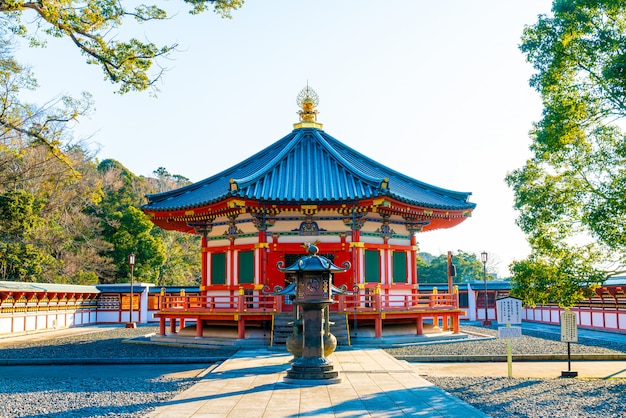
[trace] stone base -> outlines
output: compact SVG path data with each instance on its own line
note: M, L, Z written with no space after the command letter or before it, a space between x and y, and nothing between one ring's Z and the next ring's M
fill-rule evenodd
M343 377L339 376L334 378L328 379L304 379L298 378L296 379L288 377L283 377L283 382L287 384L305 386L316 386L337 384L342 382L342 378Z
M324 358L314 359L304 359L300 358L294 362L289 370L287 370L287 375L286 379L302 381L304 380L309 381L318 381L318 384L324 384L323 381L333 380L338 378L339 372L333 370L333 364Z
M126 328L137 328L137 324L134 322L129 322L131 323L126 323L125 329Z
M578 372L576 371L571 371L567 370L569 371L562 371L561 373L561 377L570 378L574 378L578 376Z

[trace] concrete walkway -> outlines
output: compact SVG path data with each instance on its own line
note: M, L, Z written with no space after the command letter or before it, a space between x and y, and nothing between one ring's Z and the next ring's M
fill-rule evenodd
M330 385L306 386L283 383L283 378L293 356L264 349L240 350L235 356L207 372L201 381L145 416L151 418L211 418L280 417L284 418L313 416L318 417L399 417L418 416L427 418L458 417L470 418L487 416L480 411L452 396L425 380L407 363L395 359L380 349L365 349L338 351L330 356L342 379L341 383Z

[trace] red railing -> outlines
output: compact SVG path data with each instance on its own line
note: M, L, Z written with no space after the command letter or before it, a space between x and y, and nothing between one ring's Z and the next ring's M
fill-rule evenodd
M160 306L162 310L173 310L203 312L222 312L226 313L237 312L270 312L276 310L279 299L273 296L260 294L245 295L238 294L234 295L205 295L207 296L195 295L161 296Z
M439 294L425 293L403 294L371 294L359 292L357 295L338 295L337 299L339 311L401 311L424 310L449 309L458 307L457 294Z
M334 295L334 299L337 303L331 305L330 309L346 312L378 312L436 310L444 310L458 308L458 293L408 293L395 292L389 287L373 286L360 289L355 292ZM288 306L290 302L284 300L290 296L281 296L267 295L256 291L251 294L244 294L243 289L229 291L229 294L199 295L161 295L160 300L161 311L171 311L207 313L258 313L281 312L284 306Z

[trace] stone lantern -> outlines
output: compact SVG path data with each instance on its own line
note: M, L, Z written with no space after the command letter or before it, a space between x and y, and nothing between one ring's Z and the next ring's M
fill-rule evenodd
M333 370L333 363L326 356L331 354L336 346L336 341L329 332L328 313L328 306L333 303L332 294L333 290L332 281L332 274L338 272L345 272L351 267L349 262L344 263L344 269L335 265L328 258L317 255L318 249L315 245L309 245L308 254L289 267L282 269L282 262L278 263L278 268L281 272L295 274L295 295L294 304L295 309L302 308L301 321L302 327L301 340L302 348L300 353L296 347L294 355L295 359L285 378L285 382L300 383L304 380L309 380L319 384L327 384L338 383L342 380L338 376L338 372ZM294 339L299 343L300 337L296 335L294 326ZM328 345L333 347L325 347L325 339Z

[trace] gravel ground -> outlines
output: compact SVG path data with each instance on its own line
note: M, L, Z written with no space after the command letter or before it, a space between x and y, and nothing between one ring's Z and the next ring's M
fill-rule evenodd
M581 417L626 417L626 380L620 379L601 380L597 379L578 379L548 378L544 379L476 377L446 377L424 376L429 381L494 418ZM396 356L427 355L503 355L503 345L500 339L442 344L419 345L387 349L389 353ZM564 343L560 342L560 334L548 333L524 329L522 338L512 339L513 354L564 354ZM571 343L571 354L626 354L626 342L623 343L580 337L578 343ZM465 326L461 330L493 336L497 335L496 329Z
M17 376L7 376L0 365L0 417L142 417L160 403L167 401L196 382L196 378L182 377L161 377L154 379L123 377L110 379L87 376L79 378L49 377L28 378ZM624 402L626 391L626 381L619 379L606 380L497 378L489 377L427 377L435 384L493 417L626 417ZM217 357L227 358L235 350L162 346L124 343L124 339L156 332L156 327L141 327L136 329L108 328L104 331L16 344L1 340L0 359L21 358L82 358L87 359L110 358L145 358L149 357L166 359L186 357L205 358L207 366ZM502 355L502 342L498 340L473 340L462 342L406 346L388 349L389 354L399 356L424 355ZM563 346L558 335L524 330L524 336L513 341L513 353L518 354L563 354ZM572 353L626 353L626 344L607 341L580 338L580 343L572 345ZM487 328L463 326L461 330L495 336L497 331Z
M74 378L21 378L15 376L0 378L2 389L0 396L0 417L8 417L141 417L161 403L172 399L177 393L186 389L195 383L194 379L183 379L161 378L151 380L132 378L101 379L96 377Z
M54 377L31 377L7 376L0 365L0 418L22 417L142 417L159 404L172 399L175 395L196 383L196 379L163 377L152 379L137 377L100 378L96 376L87 376L78 378ZM1 340L0 359L39 359L43 358L62 359L103 359L128 358L132 359L155 358L168 359L186 357L205 358L207 367L217 358L227 358L237 350L176 347L149 344L125 344L123 340L157 332L157 327L141 327L134 329L111 327L103 331L14 344L7 340Z
M32 359L36 358L59 359L69 358L90 359L104 359L127 358L133 359L144 358L158 358L167 359L173 357L188 357L205 358L213 362L213 357L229 357L237 349L228 349L176 347L152 344L134 344L124 343L124 340L157 333L159 327L141 327L135 328L105 327L96 332L60 337L53 340L46 339L8 345L0 339L0 359Z
M386 351L394 356L431 355L461 356L466 355L504 355L502 339L481 339L462 342L407 346L387 349ZM560 334L548 333L524 329L522 337L511 339L513 355L520 354L531 354L535 355L544 354L567 354L566 345L560 341ZM580 337L578 343L571 343L571 354L626 354L626 342L620 343ZM462 326L462 331L485 335L493 337L497 336L497 329L469 326Z
M577 417L626 417L625 405L626 381L622 380L540 379L469 377L426 377L426 379L455 396L461 399L494 418Z

